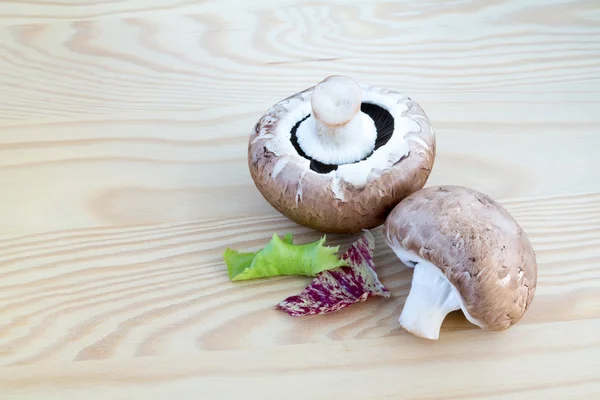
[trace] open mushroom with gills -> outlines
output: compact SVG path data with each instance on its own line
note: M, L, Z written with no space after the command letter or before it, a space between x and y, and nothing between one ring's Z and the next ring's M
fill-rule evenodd
M345 76L331 76L318 84L279 102L270 108L257 123L249 138L248 165L254 183L265 199L282 214L297 223L321 232L344 233L355 233L382 225L389 213L399 201L424 186L433 166L435 155L435 134L427 116L421 107L407 96L392 90L362 85Z
M414 269L410 291L398 320L402 328L417 336L433 340L438 339L442 323L448 313L461 309L468 321L482 329L496 331L504 330L516 324L527 311L534 297L537 281L537 264L534 250L526 234L513 217L500 205L488 196L474 190L459 186L439 186L425 188L409 196L399 203L389 215L384 225L384 237L387 244L404 264Z

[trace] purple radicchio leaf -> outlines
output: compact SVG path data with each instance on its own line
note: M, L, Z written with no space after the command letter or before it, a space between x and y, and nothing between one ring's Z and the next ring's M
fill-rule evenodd
M325 314L339 310L358 302L363 302L372 296L390 297L390 293L379 280L375 271L373 257L375 240L371 232L366 230L361 235L341 257L348 262L348 265L318 273L310 284L300 293L287 298L274 307L293 316L299 316Z

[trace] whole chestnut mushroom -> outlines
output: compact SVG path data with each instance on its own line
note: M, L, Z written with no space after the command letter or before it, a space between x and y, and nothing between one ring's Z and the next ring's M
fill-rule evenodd
M398 321L403 328L417 336L429 339L438 339L441 325L447 314L460 309L469 321L483 329L497 331L506 329L518 323L533 302L537 283L537 265L535 253L530 240L515 219L498 203L486 195L471 189L459 186L437 186L423 189L409 196L399 203L388 216L384 226L385 241L405 265L414 268L411 288Z
M424 186L432 169L435 156L435 134L427 116L421 107L407 96L391 90L361 85L345 76L331 76L318 84L277 103L259 120L249 138L248 163L253 181L266 200L281 213L297 223L322 232L355 233L380 226L394 206L401 200Z

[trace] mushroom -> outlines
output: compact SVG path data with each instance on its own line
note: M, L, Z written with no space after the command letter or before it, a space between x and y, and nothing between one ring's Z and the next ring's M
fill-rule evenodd
M496 331L505 330L518 322L529 308L535 293L537 281L537 264L534 250L526 234L516 221L502 206L486 195L462 186L438 186L423 189L405 198L391 212L385 222L383 230L386 243L404 264L414 269L410 291L398 320L402 328L419 337L434 340L438 339L442 323L448 313L461 309L469 322L485 330Z
M274 208L294 222L322 232L343 233L355 233L382 225L387 215L400 200L424 186L433 166L435 155L435 133L422 107L408 97L392 90L362 85L345 76L330 76L318 84L279 102L270 108L256 124L249 138L248 153L248 165L253 180L260 193Z

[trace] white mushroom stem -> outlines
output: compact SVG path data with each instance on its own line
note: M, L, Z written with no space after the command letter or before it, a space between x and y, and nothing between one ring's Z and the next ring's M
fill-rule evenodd
M415 266L411 288L398 322L406 330L417 336L433 340L438 340L441 325L447 314L461 308L460 300L455 288L450 283L438 267L424 260L420 260Z
M300 125L297 134L299 145L307 155L316 160L326 164L342 164L355 162L361 160L373 151L377 134L374 122L365 114L360 111L362 99L360 86L356 82L349 78L341 76L332 76L319 83L314 89L311 96L312 117Z

